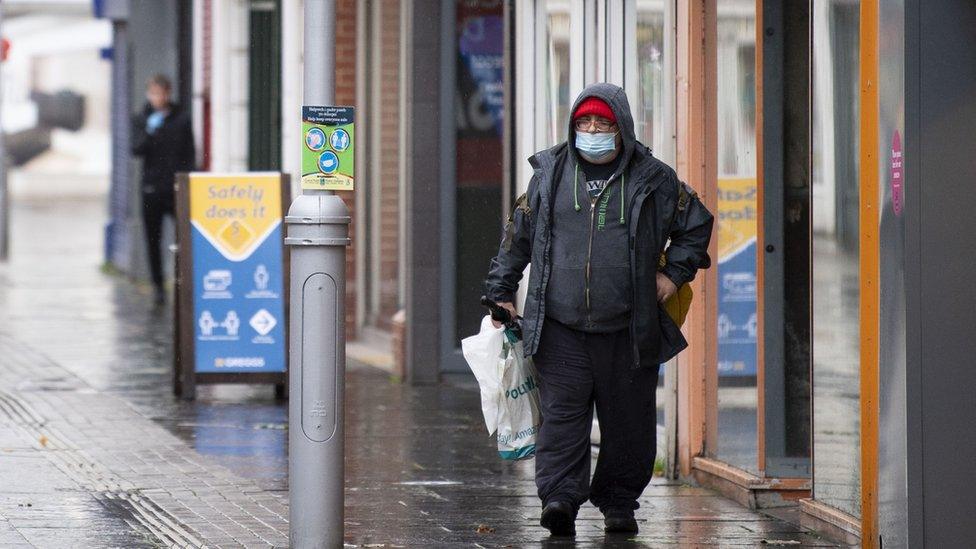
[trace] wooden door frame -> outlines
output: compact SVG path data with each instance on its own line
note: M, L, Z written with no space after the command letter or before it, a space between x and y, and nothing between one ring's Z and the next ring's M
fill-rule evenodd
M708 0L678 0L677 5L677 92L676 96L677 124L676 170L680 178L687 182L698 192L709 211L717 212L717 68L716 31L717 15L716 2ZM713 267L701 272L692 284L696 296L683 331L691 344L686 352L679 355L678 406L678 457L680 475L691 476L693 459L717 448L717 326L717 268ZM713 236L708 249L710 257L717 258L717 238Z

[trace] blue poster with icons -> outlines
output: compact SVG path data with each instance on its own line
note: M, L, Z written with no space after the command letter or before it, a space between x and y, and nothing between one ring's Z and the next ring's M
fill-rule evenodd
M191 221L195 366L196 373L282 372L286 371L286 350L284 302L281 177L277 174L246 174L230 176L202 174L190 174L190 217Z
M757 234L756 197L757 193L756 180L752 178L720 178L718 182L718 310L717 327L718 349L718 374L724 377L756 377L758 341L756 258Z

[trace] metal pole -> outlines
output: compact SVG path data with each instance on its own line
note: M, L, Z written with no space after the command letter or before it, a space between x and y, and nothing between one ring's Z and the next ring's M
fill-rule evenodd
M9 244L9 217L10 213L8 187L7 186L7 163L2 117L0 115L0 261L4 261L8 258ZM0 7L0 28L2 28L2 7ZM0 111L2 111L2 95L0 95ZM2 68L0 68L0 74L2 74ZM2 82L2 77L0 77L0 82Z
M333 105L335 92L334 80L335 66L335 0L304 0L304 104L309 105Z
M284 243L290 248L290 293L291 299L289 365L290 400L289 409L289 462L290 540L292 546L300 549L342 547L344 514L344 428L345 320L345 259L349 238L350 217L344 202L330 191L304 190L292 204L286 217L287 236ZM304 105L334 105L335 39L335 2L327 0L304 0Z

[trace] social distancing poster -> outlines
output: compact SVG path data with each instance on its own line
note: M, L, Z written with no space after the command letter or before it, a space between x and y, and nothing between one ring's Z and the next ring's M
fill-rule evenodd
M302 133L303 137L301 186L303 190L313 190L354 191L355 138L354 109L350 107L328 106L303 106L302 111Z

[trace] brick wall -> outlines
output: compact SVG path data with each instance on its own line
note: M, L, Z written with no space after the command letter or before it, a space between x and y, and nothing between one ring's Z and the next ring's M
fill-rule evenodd
M378 234L379 262L379 298L374 322L377 327L390 330L393 315L400 309L399 282L399 217L400 199L399 195L400 65L400 0L379 0L379 17L373 23L377 25L378 44L369 44L380 48L379 67L370 67L379 78L373 82L379 87L379 104L375 106L375 112L361 112L356 123L369 125L363 133L378 132L379 140L378 162L378 173L370 174L369 180L360 179L357 185L368 185L380 194L378 210L372 217L379 220ZM356 88L357 2L353 0L338 0L336 4L336 103L340 105L356 105ZM348 340L357 337L356 314L359 299L363 299L356 286L357 270L355 260L357 243L370 236L363 227L358 227L355 218L349 230L352 242L347 255L346 321ZM357 197L351 193L342 193L351 212L355 211ZM370 142L362 141L357 146L368 146Z
M356 105L356 99L356 8L356 0L337 0L336 5L336 31L335 52L336 58L335 93L336 105ZM360 235L353 216L353 222L350 227L350 235L352 242L347 251L346 262L346 335L348 341L357 338L356 314L357 306L355 248ZM340 193L351 213L356 211L355 193Z
M400 148L399 135L400 123L400 4L399 0L381 0L378 25L380 44L379 78L376 84L380 86L380 103L377 107L379 127L372 130L379 132L380 150L373 153L379 155L379 181L372 182L380 191L379 218L380 284L378 311L375 322L377 326L389 330L392 318L399 308L399 283L398 272L400 239L399 234L399 170Z

